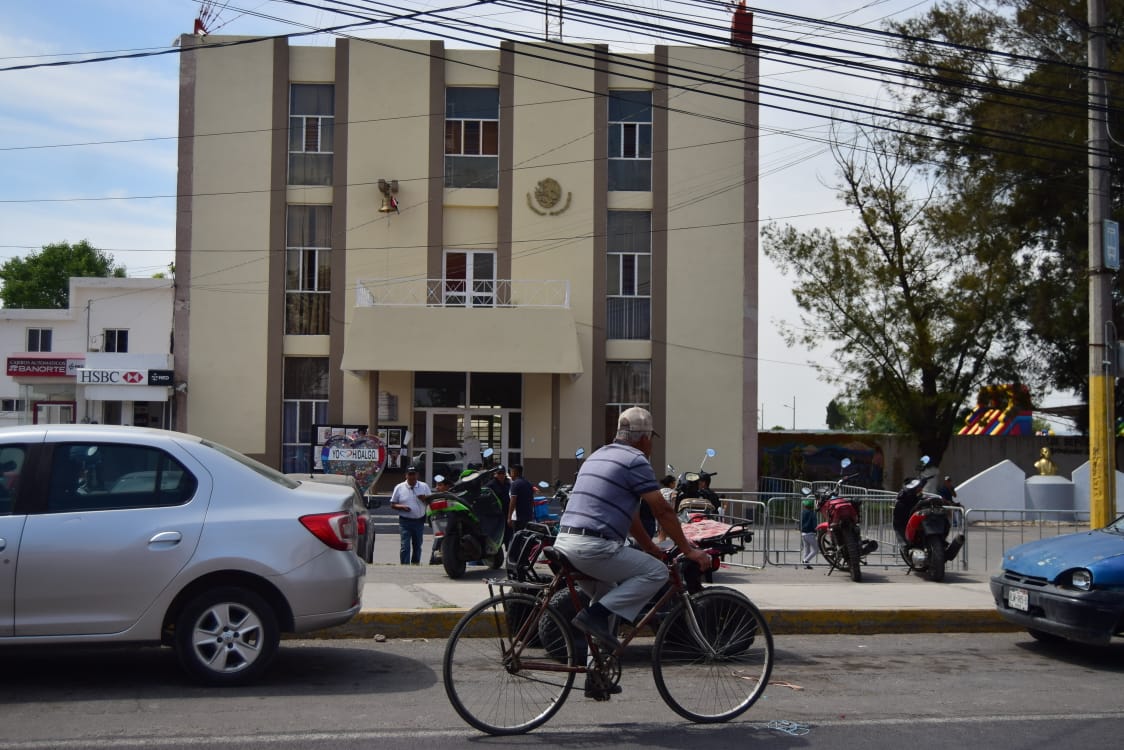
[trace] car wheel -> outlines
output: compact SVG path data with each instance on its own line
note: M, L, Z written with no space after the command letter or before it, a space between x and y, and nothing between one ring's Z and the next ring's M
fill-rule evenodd
M181 665L190 677L204 684L219 686L245 685L260 677L276 653L280 638L276 615L266 601L254 592L239 587L229 586L206 591L192 599L183 610L176 622L174 645Z
M364 561L368 564L373 564L375 541L375 535L373 531L369 531L369 538L366 545L364 556Z

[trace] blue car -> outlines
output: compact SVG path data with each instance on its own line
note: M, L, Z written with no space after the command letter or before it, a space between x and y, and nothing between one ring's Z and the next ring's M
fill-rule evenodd
M999 614L1008 621L1025 628L1036 639L1046 641L1063 639L1092 644L1106 644L1116 635L1124 634L1124 515L1105 528L1026 543L1008 550L1004 555L1001 572L991 578L991 589Z

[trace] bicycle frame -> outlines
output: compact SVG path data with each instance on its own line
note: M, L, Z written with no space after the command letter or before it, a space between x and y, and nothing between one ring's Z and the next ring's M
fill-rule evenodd
M494 580L487 581L490 595L494 594L493 586L520 588L542 588L537 595L537 603L512 638L510 650L504 645L504 658L516 672L524 666L542 671L567 672L586 675L591 669L586 665L560 665L556 662L520 661L520 655L531 634L536 632L543 613L550 604L552 597L565 586L578 612L583 609L576 582L583 580L597 580L578 571L567 564L561 564L562 569L554 573L550 582L544 585ZM641 630L648 626L665 605L677 598L687 613L687 621L690 633L697 643L713 656L713 648L702 634L678 565L681 554L668 561L669 583L668 589L655 601L651 603L639 621L626 635L617 648L610 652L603 652L596 640L587 634L582 634L596 665L601 665L605 657L619 656Z

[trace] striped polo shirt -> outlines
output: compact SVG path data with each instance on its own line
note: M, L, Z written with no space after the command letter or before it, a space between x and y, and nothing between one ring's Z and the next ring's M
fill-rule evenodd
M566 509L560 521L561 525L589 529L620 540L627 538L632 518L638 508L640 495L660 488L652 467L645 455L637 448L621 443L611 443L592 453L582 465L566 505Z

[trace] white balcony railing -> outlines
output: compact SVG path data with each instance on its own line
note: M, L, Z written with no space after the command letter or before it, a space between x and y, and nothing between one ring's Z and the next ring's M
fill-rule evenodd
M459 307L570 308L570 282L566 280L543 280L509 279L474 281L413 278L409 279L370 279L358 281L356 287L356 307L398 306Z

